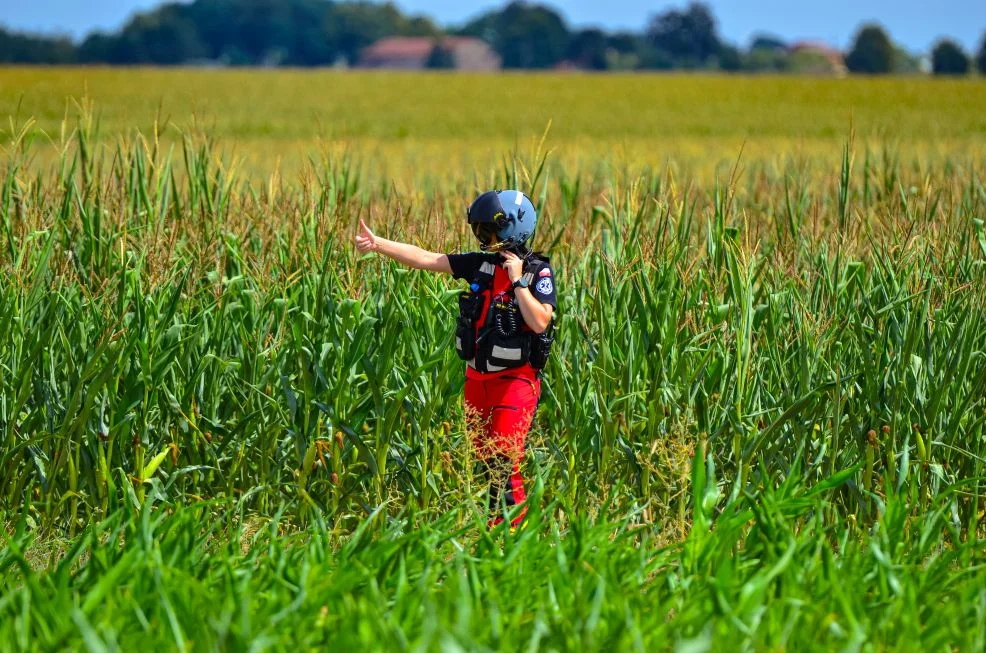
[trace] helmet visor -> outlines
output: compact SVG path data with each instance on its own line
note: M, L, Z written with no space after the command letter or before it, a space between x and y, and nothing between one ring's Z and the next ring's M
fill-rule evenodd
M471 227L474 234L481 244L486 245L494 245L498 240L498 227L492 223L471 223Z

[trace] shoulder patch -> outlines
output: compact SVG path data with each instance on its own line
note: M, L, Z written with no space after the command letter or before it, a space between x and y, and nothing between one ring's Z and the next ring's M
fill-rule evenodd
M536 285L536 290L540 293L544 295L550 295L553 290L553 285L552 280L549 276L540 278Z

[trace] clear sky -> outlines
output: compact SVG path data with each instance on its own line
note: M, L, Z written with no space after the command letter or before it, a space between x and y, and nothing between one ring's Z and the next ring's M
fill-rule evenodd
M986 0L707 0L719 21L720 33L728 40L744 46L757 31L771 32L789 40L802 39L820 40L841 48L848 47L855 31L862 22L877 20L885 26L895 40L914 51L927 51L940 36L951 36L971 51L978 48L986 31ZM156 6L161 0L0 0L0 24L22 30L66 33L79 38L95 28L116 29L134 12ZM685 2L626 0L554 0L546 3L560 10L573 26L598 25L609 29L622 28L641 29L650 16L670 7L684 6ZM464 2L460 0L397 0L396 4L406 12L428 14L442 24L457 24L503 2Z

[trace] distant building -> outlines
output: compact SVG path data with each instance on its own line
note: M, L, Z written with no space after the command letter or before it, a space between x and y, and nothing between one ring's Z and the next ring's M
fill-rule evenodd
M426 37L393 37L380 40L363 50L357 67L366 68L406 70L424 70L436 44L450 52L454 69L479 71L498 70L501 64L501 60L487 43L480 39L468 37L449 37L438 39Z
M810 41L802 41L792 44L788 50L792 72L812 74L845 76L848 72L842 52L823 43Z

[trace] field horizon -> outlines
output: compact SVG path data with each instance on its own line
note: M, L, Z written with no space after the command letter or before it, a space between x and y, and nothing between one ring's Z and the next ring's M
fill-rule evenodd
M411 170L435 180L462 167L485 170L548 134L547 145L559 163L591 169L599 159L638 168L673 164L706 181L740 157L773 159L778 153L837 162L843 143L852 131L860 148L896 148L905 159L941 161L956 154L982 156L986 149L986 120L979 108L986 102L986 80L926 78L842 78L696 74L446 73L405 73L316 70L193 69L70 67L0 67L0 115L9 116L0 126L0 141L9 140L29 122L40 143L52 145L37 152L43 160L55 159L62 139L84 113L99 127L89 136L104 144L137 135L175 145L189 135L207 135L237 159L243 172L262 178L275 170L295 176L313 154L351 152L382 180L406 178Z

